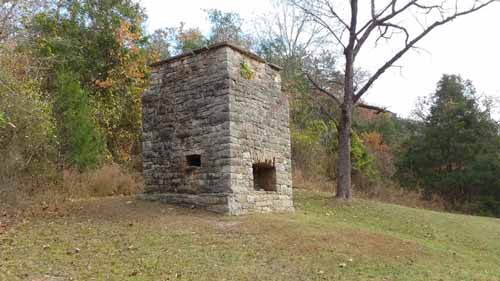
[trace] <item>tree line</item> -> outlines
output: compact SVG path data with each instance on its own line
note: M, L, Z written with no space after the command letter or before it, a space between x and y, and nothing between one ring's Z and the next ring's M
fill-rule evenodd
M211 28L208 34L184 24L160 29L149 34L145 29L147 15L138 2L130 0L8 0L1 3L0 16L0 152L4 159L0 167L0 183L4 186L20 184L16 179L27 177L46 177L60 182L60 170L71 169L82 171L99 168L103 163L117 163L130 170L141 170L141 94L147 89L150 63L187 51L219 42L228 41L251 50L271 62L282 66L283 91L289 96L294 170L309 178L318 177L336 181L337 198L350 200L353 189L368 189L375 185L395 185L422 192L424 199L438 195L446 200L451 208L500 215L500 182L494 178L500 170L498 125L490 115L492 103L483 103L477 96L471 82L454 75L444 75L439 82L435 93L419 105L415 118L402 119L382 108L365 104L361 97L382 74L432 30L455 19L486 7L495 1L471 1L453 6L453 1L431 5L417 0L359 4L353 0L344 7L329 1L273 1L273 10L250 21L236 14L207 9L206 14ZM356 64L357 54L380 40L401 48L374 73L369 73ZM399 24L401 18L413 15L423 16L427 25L418 30ZM245 19L252 28L243 30Z

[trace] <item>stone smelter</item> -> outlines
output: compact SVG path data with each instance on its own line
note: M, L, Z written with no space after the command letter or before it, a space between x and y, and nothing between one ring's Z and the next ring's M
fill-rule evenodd
M228 43L221 43L176 56L154 64L150 88L143 96L143 162L145 185L145 192L139 196L143 199L203 208L213 211L237 215L255 212L284 212L293 210L291 178L291 161L288 98L281 90L280 68L247 51Z

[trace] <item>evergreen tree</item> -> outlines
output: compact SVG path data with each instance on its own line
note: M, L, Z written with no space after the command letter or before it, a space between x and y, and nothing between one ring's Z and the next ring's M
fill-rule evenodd
M496 178L500 171L500 163L498 126L491 117L488 109L484 110L480 107L471 82L462 80L458 75L444 75L438 84L437 90L431 98L429 113L425 114L421 130L416 131L408 144L406 153L399 165L399 174L406 185L423 187L425 195L438 194L449 201L454 208L462 207L464 203L474 203L489 202L486 211L500 213L500 181Z
M88 95L81 87L76 74L69 72L59 71L56 76L58 95L55 102L56 106L56 112L59 128L60 143L65 161L72 166L79 168L81 170L96 167L102 154L103 148L103 141L98 131L96 123L93 119Z

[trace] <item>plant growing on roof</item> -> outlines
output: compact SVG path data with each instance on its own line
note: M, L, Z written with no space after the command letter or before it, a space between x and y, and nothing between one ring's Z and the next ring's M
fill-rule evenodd
M241 63L240 72L241 76L246 79L248 80L252 80L255 76L255 71L252 66L248 61L244 61Z

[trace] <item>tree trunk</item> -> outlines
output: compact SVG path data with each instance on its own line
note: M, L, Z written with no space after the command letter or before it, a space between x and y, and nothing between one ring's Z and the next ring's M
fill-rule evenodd
M342 109L339 132L338 160L337 167L337 188L336 199L347 200L351 199L351 154L350 156L351 148L351 138L350 133L352 117L351 110L353 110L343 105Z
M353 56L352 51L346 50L345 54L346 58L345 85L344 83L344 100L341 107L341 115L338 136L338 151L337 174L337 189L336 198L340 200L350 200L352 196L351 191L351 130L352 122L353 100Z

